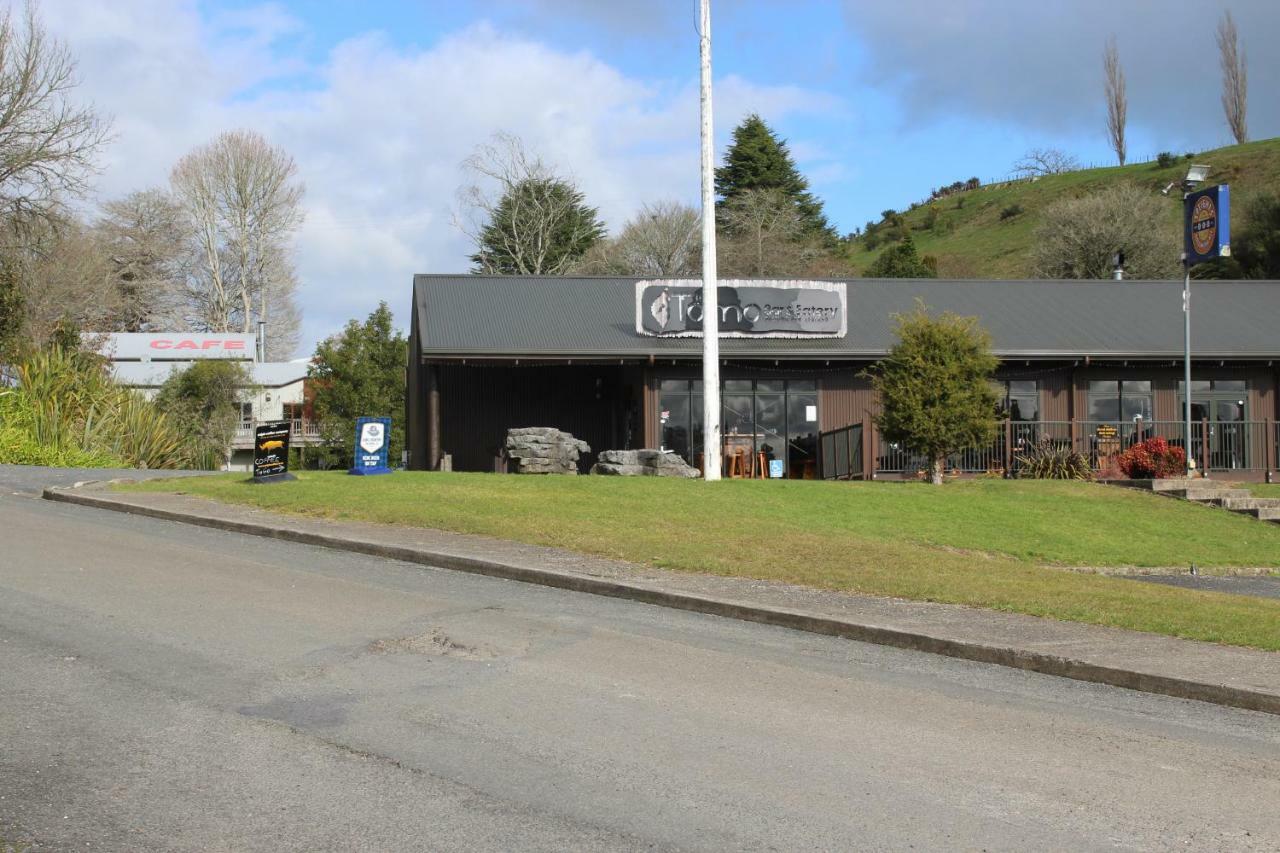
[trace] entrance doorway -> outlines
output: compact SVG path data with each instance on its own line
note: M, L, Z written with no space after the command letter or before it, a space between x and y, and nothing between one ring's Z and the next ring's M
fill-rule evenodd
M739 459L733 470L746 476L802 479L817 477L818 397L816 380L772 379L726 379L721 384L723 454ZM660 382L659 404L661 442L663 449L674 451L696 468L701 464L702 432L702 382L690 379L665 379Z
M1208 459L1210 468L1215 470L1247 469L1251 463L1247 430L1248 410L1245 380L1200 380L1192 382L1191 406L1193 449L1198 463L1202 464L1205 454L1202 424L1208 424Z

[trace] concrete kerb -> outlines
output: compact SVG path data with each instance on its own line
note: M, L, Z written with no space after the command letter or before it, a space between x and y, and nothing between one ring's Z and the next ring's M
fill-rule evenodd
M795 610L697 595L550 569L538 569L496 561L228 519L221 519L113 500L79 492L74 489L45 488L43 499L390 559L428 566L615 598L904 649L940 655L1145 692L1280 715L1280 694L1109 666L1024 649L973 642L833 618Z

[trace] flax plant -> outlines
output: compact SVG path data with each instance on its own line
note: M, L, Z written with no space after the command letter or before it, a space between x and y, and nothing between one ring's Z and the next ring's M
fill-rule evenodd
M188 461L182 438L164 414L138 393L115 384L100 361L88 354L54 349L33 355L16 367L17 387L5 392L2 408L7 443L0 450L0 461L25 461L32 455L53 460L75 458L78 464L93 463L148 468L174 468Z

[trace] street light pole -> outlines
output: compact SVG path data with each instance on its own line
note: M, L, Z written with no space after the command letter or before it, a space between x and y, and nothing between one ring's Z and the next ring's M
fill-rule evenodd
M1209 165L1193 164L1182 181L1183 197L1183 213L1182 222L1184 245L1182 256L1184 271L1183 303L1184 325L1184 422L1185 475L1191 477L1195 469L1192 439L1191 339L1191 268L1193 260L1190 253L1192 248L1190 199L1194 188L1206 179L1211 169ZM1161 191L1166 196L1177 182L1172 182ZM1202 443L1208 439L1208 435L1201 435Z
M710 0L700 0L700 51L701 69L700 92L701 130L702 301L703 351L703 476L706 481L721 480L721 444L718 328L719 324L716 255L713 121L712 116L711 29Z
M1183 308L1184 318L1184 381L1185 443L1186 455L1185 464L1187 477L1193 476L1195 464L1192 447L1191 354L1191 288L1190 260L1185 248L1182 256L1184 268ZM1184 222L1185 220L1187 199L1190 194L1184 194ZM1206 438L1202 436L1202 441Z

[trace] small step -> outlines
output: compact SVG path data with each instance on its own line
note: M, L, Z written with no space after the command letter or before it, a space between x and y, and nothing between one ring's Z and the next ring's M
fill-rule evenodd
M1214 504L1230 510L1245 510L1275 508L1280 508L1280 498L1264 498L1250 497L1246 498L1231 497L1216 499Z
M1267 507L1263 508L1231 509L1232 512L1249 515L1260 520L1267 521L1280 521L1280 507Z
M1148 484L1152 491L1163 493L1175 490L1184 490L1205 485L1204 479L1180 478L1164 478L1145 481L1127 481L1132 485L1138 487Z
M1241 499L1250 498L1253 494L1247 489L1217 488L1198 486L1193 488L1175 489L1160 492L1161 494L1198 502L1204 502L1236 498Z

